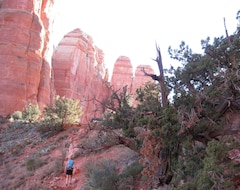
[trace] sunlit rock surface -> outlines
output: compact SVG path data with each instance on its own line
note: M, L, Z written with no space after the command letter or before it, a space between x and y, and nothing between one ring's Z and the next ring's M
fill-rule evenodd
M137 66L137 67L135 71L135 76L133 82L133 92L136 92L137 89L143 86L148 82L153 82L153 79L151 77L147 76L145 76L142 70L143 67L145 71L145 72L149 74L154 74L154 72L151 66L149 65L141 65Z
M109 92L107 86L107 71L103 63L104 59L103 51L94 45L91 37L79 29L75 29L75 30L65 35L64 37L57 47L54 53L52 61L53 65L54 83L55 89L57 95L64 96L73 99L77 99L81 101L81 106L83 109L84 116L81 118L81 122L86 123L92 118L101 117L102 111L99 102L108 96Z
M69 98L79 99L84 114L81 119L81 123L88 123L91 118L96 118L101 117L104 111L99 103L109 96L109 83L117 91L127 84L129 93L134 93L136 88L142 82L137 82L137 80L146 80L148 77L143 76L144 79L138 77L134 78L133 69L130 59L124 56L119 57L114 66L112 77L110 82L108 82L108 72L104 64L104 54L102 50L94 45L92 38L79 29L74 30L65 35L53 53L53 46L51 38L54 19L55 4L53 0L0 0L0 62L0 115L6 116L16 111L22 111L23 107L30 103L38 104L42 110L45 105L48 105L51 103L55 95L65 96Z
M113 72L111 80L111 86L113 86L114 90L118 91L118 90L123 88L121 87L127 86L129 92L132 92L132 88L133 72L133 68L131 62L129 58L125 56L120 56L116 61L114 65Z
M49 61L51 50L48 45L51 25L52 25L52 19L50 18L53 5L53 1L49 0L2 0L0 3L0 65L0 114L5 116L17 110L21 110L27 103L37 103L41 106L50 102L50 87L51 83L50 78L51 69Z

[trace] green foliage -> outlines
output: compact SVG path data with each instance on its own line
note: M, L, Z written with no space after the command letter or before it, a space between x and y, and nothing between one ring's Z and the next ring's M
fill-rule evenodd
M134 187L134 183L137 179L137 177L141 172L143 167L137 162L132 163L129 167L124 170L122 174L118 175L115 167L113 162L109 160L104 160L98 163L90 161L86 165L86 171L85 175L86 179L85 183L84 188L90 190L97 190L101 189L108 190L124 190L130 188L130 189Z
M85 174L86 179L85 184L85 188L91 190L97 190L101 189L108 190L117 190L117 183L118 177L114 165L111 161L107 160L105 160L103 161L98 163L92 162L87 164L86 166L86 170L87 172Z
M161 118L159 121L159 127L152 132L157 131L158 131L159 135L158 135L162 140L162 145L170 151L170 153L172 160L172 168L175 164L175 160L178 160L179 150L179 145L182 138L178 133L181 127L179 123L176 109L171 105L166 105L162 110L161 114Z
M52 168L54 175L55 176L60 176L64 171L63 164L63 160L61 159L56 159L53 167Z
M228 188L233 187L232 178L233 176L230 171L233 169L232 165L229 161L227 157L227 153L229 149L224 142L219 142L215 140L211 140L206 148L206 155L203 161L203 168L199 173L197 177L197 185L198 189L224 189Z
M132 163L130 166L125 169L121 175L121 177L125 177L126 178L131 177L135 177L139 174L140 174L143 168L141 164L140 163L136 161L137 162Z
M133 128L134 126L133 113L133 109L130 104L131 104L131 96L127 91L127 86L125 86L120 92L114 91L111 96L107 103L107 107L112 111L105 113L103 121L103 125L108 128L113 129L122 129L125 136L131 137L135 136Z
M27 170L32 171L34 171L42 166L44 163L41 159L37 158L31 158L25 161L27 162L25 163Z
M45 112L43 120L39 121L38 131L43 134L46 134L51 136L59 132L63 129L63 125L66 124L70 124L74 123L79 122L80 117L82 114L82 110L80 106L79 105L79 100L73 100L65 97L61 97L57 96L55 99L55 105L51 105L47 107L45 107Z
M147 83L146 84L146 85L138 89L137 89L136 93L137 95L136 99L138 102L138 104L135 110L134 119L134 121L137 123L134 125L138 126L142 126L147 128L149 127L151 128L158 125L157 118L155 121L154 118L155 116L159 116L162 108L161 109L160 102L160 96L159 92L160 90L159 85L151 82Z
M115 99L119 104L113 104L118 106L106 115L108 123L102 123L114 129L121 128L129 138L134 136L133 127L143 127L152 133L148 139L144 138L142 148L140 152L148 159L159 159L163 158L165 162L169 161L168 170L164 175L173 174L172 185L174 184L175 189L226 189L232 187L232 174L236 173L236 168L232 166L232 162L227 156L228 151L233 149L234 142L228 141L226 136L231 136L236 133L231 127L231 122L228 115L239 114L240 106L240 77L239 73L240 67L240 55L239 51L240 43L240 32L238 31L228 39L222 36L214 39L212 44L210 44L210 37L202 41L203 54L196 54L183 42L180 44L179 49L173 49L169 46L169 52L171 57L181 62L183 67L171 68L167 77L165 77L165 83L171 91L173 95L172 102L162 108L160 101L160 93L159 86L153 83L149 83L137 90L137 98L138 104L133 107L129 104L126 91L121 94L114 93ZM146 168L154 168L146 172L153 172L148 176L154 176L158 165L157 161L152 160L148 160L149 162ZM167 153L165 158L163 155L164 149ZM147 154L156 154L155 157ZM153 150L145 150L150 148Z
M52 136L58 133L63 130L63 127L60 119L56 118L46 118L42 120L38 123L37 131L42 134L48 136Z
M22 112L20 111L15 111L12 115L11 113L11 118L14 120L21 120L22 118Z
M29 103L31 104L29 104L26 106L24 108L22 112L22 119L29 122L33 122L37 121L41 113L40 109L39 109L38 105L36 105Z
M132 176L128 176L130 177L125 178L127 177L120 177L118 180L117 185L117 189L119 190L134 189L134 180Z
M23 143L21 144L17 144L13 147L11 149L11 153L16 156L18 156L24 152L25 144Z
M34 183L36 184L31 184L31 185L28 190L34 190L38 189L45 190L52 190L48 187L43 185L44 184Z
M56 96L55 101L55 105L50 105L50 106L45 108L45 116L44 114L45 119L51 118L52 119L59 119L62 124L76 123L79 122L80 117L83 113L82 114L82 109L79 105L79 100L74 100L64 97Z
M223 138L219 141L213 140L228 134L222 132L227 124L224 115L228 108L224 108L224 105L236 106L240 92L239 87L240 85L238 72L240 59L238 49L240 44L239 33L231 37L232 42L230 48L227 39L223 37L215 38L212 45L209 44L210 39L201 42L205 53L204 55L194 54L184 42L180 46L180 50L173 50L169 48L170 54L173 58L182 62L183 66L176 69L170 69L175 74L167 78L168 83L174 91L173 104L176 110L172 112L177 114L177 118L175 121L166 115L162 118L165 120L168 133L162 131L158 134L164 138L164 135L173 134L173 138L178 139L177 159L173 162L172 169L175 174L173 179L173 183L179 184L181 179L184 181L184 185L176 189L188 189L192 187L194 189L225 189L232 186L231 180L232 176L229 174L236 170L230 165L230 160L226 157L227 153L232 147L233 143L228 142ZM167 142L167 146L173 147L170 143L174 144L172 139Z

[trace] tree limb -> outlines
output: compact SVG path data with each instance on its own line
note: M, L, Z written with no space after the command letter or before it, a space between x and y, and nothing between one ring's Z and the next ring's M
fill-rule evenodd
M159 79L160 78L156 75L152 74L150 74L146 72L144 67L142 67L141 70L144 74L145 76L149 76L154 80L158 81Z
M160 49L158 45L156 43L156 47L157 53L158 54L156 59L154 60L157 62L159 69L160 76L158 77L159 79L160 88L161 92L162 104L163 108L167 103L168 102L167 95L164 82L164 75L163 71L162 58Z

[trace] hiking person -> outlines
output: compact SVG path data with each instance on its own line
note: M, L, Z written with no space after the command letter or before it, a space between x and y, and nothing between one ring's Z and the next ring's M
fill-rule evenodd
M68 183L72 184L71 183L73 172L73 168L74 162L72 154L69 158L68 163L67 161L66 174L66 185L67 187Z

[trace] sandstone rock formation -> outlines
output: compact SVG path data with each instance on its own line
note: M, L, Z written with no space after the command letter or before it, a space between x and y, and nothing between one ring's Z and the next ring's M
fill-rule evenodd
M41 106L50 102L50 69L49 56L51 53L51 49L48 45L51 25L52 25L52 21L49 17L52 10L53 4L53 0L2 0L0 4L0 64L1 68L0 73L0 114L5 116L17 110L21 110L27 103L37 103Z
M93 44L93 39L88 35L79 29L76 29L66 34L58 45L53 55L52 61L55 91L57 95L64 96L73 99L79 99L81 102L81 106L83 109L83 116L80 122L83 123L88 123L93 118L103 117L102 116L103 111L99 102L105 101L103 100L108 97L110 93L108 86L108 74L104 64L104 56L103 51ZM144 76L143 72L139 71L142 66L138 67L136 71L136 78L133 77L133 68L129 58L121 55L117 60L114 66L112 77L110 84L115 91L123 88L127 84L129 93L135 93L135 90L149 80L149 77ZM152 71L151 66L145 66L147 72L151 73Z
M146 72L150 74L154 74L154 72L151 66L149 65L138 65L135 71L135 76L134 74L133 67L129 58L125 56L120 56L117 60L114 66L113 73L111 81L111 84L115 90L119 90L120 89L124 86L127 85L128 87L128 92L134 95L137 89L138 88L142 86L147 82L150 81L154 81L149 77L144 75L144 74L141 70L142 67L144 67Z
M103 100L103 99L110 94L106 85L108 79L107 75L107 71L103 62L103 58L104 56L102 50L95 46L91 37L79 29L75 29L75 30L65 35L61 42L60 42L53 55L52 64L53 64L54 82L55 89L57 95L64 96L73 99L78 99L80 100L84 115L81 119L81 123L87 123L91 118L100 117L102 113L101 107L98 102Z
M149 65L138 65L135 71L135 75L133 83L133 92L135 93L137 89L144 85L148 82L153 82L153 79L151 77L147 76L145 76L143 72L140 70L143 68L145 69L145 73L146 72L149 74L154 74L154 72L151 66Z
M123 88L122 87L127 85L128 86L128 90L131 94L132 92L132 88L133 72L133 68L131 62L129 58L125 56L120 56L117 60L115 64L114 65L111 82L111 86L113 86L114 90L118 90Z
M55 4L53 0L0 0L0 64L1 68L0 73L0 115L6 116L16 111L21 111L25 105L31 103L39 105L41 109L52 102L54 96L58 95L80 100L84 115L81 117L81 123L86 123L92 118L101 117L104 111L99 103L109 94L108 72L104 64L104 56L103 51L93 44L93 39L79 29L73 31L66 34L53 53L53 48L51 40L52 28L54 17L54 6ZM142 75L142 79L137 73L135 80L133 77L133 68L128 57L121 56L116 60L110 84L117 90L126 85L128 86L129 93L134 93L136 89L141 84L137 80L141 81L149 78Z

